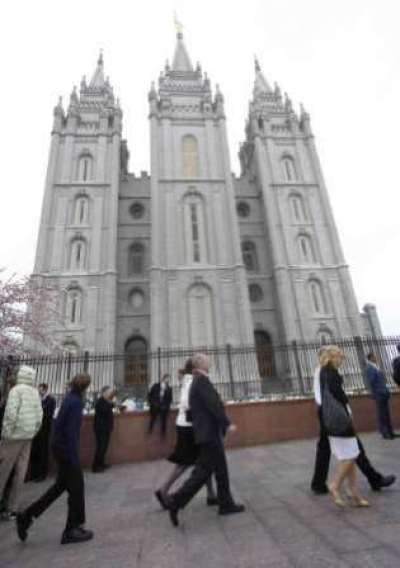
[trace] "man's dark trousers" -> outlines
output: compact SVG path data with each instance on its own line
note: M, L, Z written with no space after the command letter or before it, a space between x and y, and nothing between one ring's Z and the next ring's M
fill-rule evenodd
M161 431L162 437L166 435L167 426L167 422L169 411L169 409L160 408L155 406L154 408L150 409L150 417L149 432L152 432L156 421L159 415L160 417L161 427Z
M185 506L205 484L212 473L214 473L216 478L218 502L220 507L229 506L234 502L230 491L229 476L225 453L222 439L218 441L199 445L199 453L198 458L190 476L180 489L173 495L173 503L180 509Z
M104 429L95 429L96 447L94 459L93 464L93 469L105 466L105 458L109 444L111 432L109 429L102 428Z
M319 407L318 412L320 427L320 437L317 445L317 449L314 476L312 480L311 487L314 491L325 490L328 475L331 453L330 445L328 435L322 421L321 410ZM366 455L361 440L357 437L358 446L360 451L356 461L358 467L365 476L372 488L377 488L380 486L382 479L382 475L373 468Z
M377 395L375 399L377 410L379 429L380 433L384 436L393 436L393 429L391 421L390 411L389 404L389 395Z
M68 515L65 530L68 531L79 527L85 523L84 481L82 471L79 465L73 464L65 460L58 460L58 470L56 480L46 493L34 503L27 508L24 512L26 516L37 518L66 490L68 494Z

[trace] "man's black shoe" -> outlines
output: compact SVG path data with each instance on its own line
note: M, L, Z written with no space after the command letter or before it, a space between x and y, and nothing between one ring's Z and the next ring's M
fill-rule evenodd
M97 467L93 467L92 470L93 473L103 473L106 469L105 467L101 466L95 466Z
M215 506L219 504L218 498L214 496L212 497L207 497L207 505L210 506Z
M386 440L393 440L394 438L393 436L389 434L384 434L386 435L382 435L382 438Z
M32 524L32 518L27 515L23 513L17 513L16 520L16 524L17 532L19 539L23 542L25 542L27 538L28 534L28 530L29 528Z
M233 503L232 504L225 506L220 507L219 510L219 515L228 515L233 514L240 513L245 511L245 507L246 506Z
M166 504L169 514L170 519L173 526L178 527L179 525L178 513L179 509L176 504L172 497L166 503Z
M167 502L166 501L161 491L162 490L158 490L154 492L157 499L161 505L164 510L167 510L168 508Z
M311 487L312 492L316 495L325 495L329 493L328 487L325 485L321 487Z
M378 486L379 489L375 489L374 487L374 490L380 490L381 488L385 488L389 487L394 484L396 480L396 476L394 475L389 475L387 476L383 476Z
M65 544L85 542L93 539L94 535L92 531L88 530L78 527L68 531L64 531L63 536L62 534L61 544Z

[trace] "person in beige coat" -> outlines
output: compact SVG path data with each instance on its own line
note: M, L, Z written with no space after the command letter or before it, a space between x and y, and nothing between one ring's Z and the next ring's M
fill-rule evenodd
M5 486L11 472L15 467L15 474L13 478L10 496L8 504L8 511L3 515L3 519L13 519L16 515L20 494L28 466L32 440L40 428L42 421L42 407L39 393L34 386L36 372L33 368L26 366L21 366L18 371L16 385L10 390L5 411L0 446L0 495L2 495Z

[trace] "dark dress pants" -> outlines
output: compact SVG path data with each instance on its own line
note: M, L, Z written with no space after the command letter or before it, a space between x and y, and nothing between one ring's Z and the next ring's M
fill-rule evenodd
M48 476L49 462L49 448L51 428L42 428L35 437L32 443L30 464L29 479L35 480L36 479L44 479Z
M106 453L108 449L110 439L111 431L108 429L95 429L96 447L94 459L93 464L93 469L105 466L105 459Z
M65 530L67 531L79 527L85 523L85 514L84 483L83 474L80 466L73 464L68 461L62 459L57 461L58 465L57 476L55 482L44 495L26 509L24 513L30 517L38 518L56 500L67 490L68 495L68 512Z
M322 421L321 409L318 407L318 414L320 425L320 437L317 444L315 467L313 478L311 484L311 488L317 491L322 490L326 487L326 483L328 476L331 453L328 435ZM356 462L358 467L367 479L372 488L376 488L379 487L382 480L382 475L374 469L366 455L363 445L360 439L357 436L357 440L360 452Z
M180 489L174 494L173 498L174 502L178 508L183 508L206 483L210 477L214 472L217 486L217 495L220 508L234 503L230 490L229 476L224 447L222 440L199 445L199 454L195 465L190 476Z
M390 413L389 402L389 395L382 395L384 396L379 396L375 399L376 403L377 412L379 428L380 433L384 436L389 436L393 435L393 430Z
M168 415L169 413L169 409L165 409L157 407L152 407L154 408L150 408L150 417L149 432L152 432L156 421L159 415L160 416L161 426L161 432L162 436L166 435Z

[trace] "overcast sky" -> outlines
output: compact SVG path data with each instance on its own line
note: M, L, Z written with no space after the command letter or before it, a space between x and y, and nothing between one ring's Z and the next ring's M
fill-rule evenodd
M1 178L0 265L22 274L30 274L33 265L52 123L52 110L60 94L67 104L73 84L78 85L82 75L92 76L100 47L104 49L105 70L121 103L124 114L124 131L131 153L130 170L136 172L149 169L148 92L151 81L157 79L166 59L172 59L175 44L174 9L184 25L185 41L193 62L199 60L214 85L218 82L225 96L233 171L238 172L237 148L243 137L244 124L253 82L253 57L256 53L270 83L276 81L288 92L296 106L302 101L310 114L327 185L360 306L368 302L376 303L386 335L400 333L400 216L399 157L400 53L398 0L289 0L203 1L164 0L144 2L115 0L24 1L0 2L1 126L0 140Z

